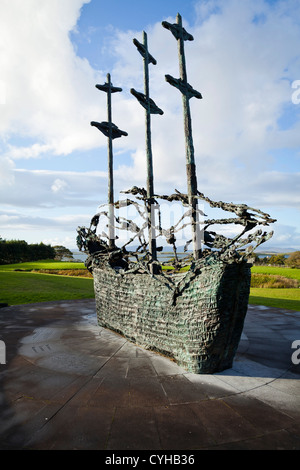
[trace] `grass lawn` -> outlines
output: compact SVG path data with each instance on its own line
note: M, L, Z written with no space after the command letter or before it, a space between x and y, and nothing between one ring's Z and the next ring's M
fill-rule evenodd
M249 303L251 304L262 305L293 310L300 311L300 288L265 288L253 287L250 291L250 296ZM300 269L295 269L286 267L264 266L253 266L250 271L254 274L264 274L280 276L290 279L295 279L300 281Z
M86 269L84 263L70 262L65 262L50 260L43 260L39 261L21 263L5 265L0 265L0 271L12 271L19 270L26 271L46 269L49 270L67 270Z
M83 263L64 262L50 260L4 265L0 265L0 302L12 305L47 301L81 299L86 298L94 298L93 282L93 278L74 277L62 275L44 274L29 271L46 270L56 272L60 271L68 270L70 275L75 276L74 271L82 270L87 271ZM300 311L300 288L251 288L249 303L254 304ZM289 278L300 280L300 269L284 268L268 266L252 266L252 273L270 274L283 276Z
M39 302L77 299L94 298L93 279L85 278L77 278L65 276L58 276L50 274L42 274L26 272L0 271L0 302L12 305L32 303Z
M254 266L250 269L252 273L265 274L277 275L293 279L296 279L300 281L300 269L295 269L286 267L266 266Z
M249 303L252 304L261 305L280 308L293 310L300 311L300 289L298 288L258 288L250 288L250 294Z

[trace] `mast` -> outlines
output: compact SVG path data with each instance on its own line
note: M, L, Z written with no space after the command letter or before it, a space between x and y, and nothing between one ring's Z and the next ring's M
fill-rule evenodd
M189 84L187 78L184 44L186 40L192 41L194 39L192 35L187 32L182 26L182 18L178 12L176 19L177 23L173 25L163 20L162 26L171 31L178 43L179 68L180 72L180 79L176 79L169 75L165 76L167 82L178 89L182 94L184 122L186 157L187 186L188 192L189 203L192 208L191 212L192 234L194 259L199 259L201 248L200 232L198 218L197 200L195 196L197 195L197 186L196 167L194 157L194 150L192 132L191 114L189 102L190 98L194 97L198 99L202 98L202 94L193 89Z
M157 261L156 237L155 232L154 199L154 189L153 166L151 138L151 114L158 114L162 115L163 111L159 108L156 105L149 95L149 63L156 65L156 61L153 56L149 53L148 48L147 35L145 31L143 31L143 45L136 38L132 41L142 56L144 61L144 94L140 93L133 89L130 90L133 95L145 109L146 139L147 174L147 204L148 222L149 244L149 250L153 261ZM155 272L155 268L152 264L151 268L153 273Z
M113 172L113 147L112 143L113 139L123 136L128 136L127 132L119 130L116 125L112 123L112 113L111 94L117 92L121 92L123 88L114 87L111 82L110 74L108 72L107 77L107 82L103 85L96 85L96 88L107 93L107 122L103 122L99 123L94 121L91 122L91 125L98 128L108 139L108 214L109 222L108 226L109 248L113 249L115 246L114 211L114 195Z

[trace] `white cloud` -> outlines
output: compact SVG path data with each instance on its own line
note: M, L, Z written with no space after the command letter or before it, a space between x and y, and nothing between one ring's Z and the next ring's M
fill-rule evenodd
M14 146L10 144L9 143L7 147L8 149L6 153L6 157L11 159L12 160L24 159L37 158L46 153L52 150L51 146L52 145L35 143L30 146Z
M85 213L78 213L71 215L54 216L47 213L43 214L34 212L29 215L16 211L9 211L3 214L0 210L0 221L1 231L0 236L5 239L25 239L29 243L38 243L42 242L48 244L57 244L67 246L71 248L76 248L77 226L85 225L89 225L90 217ZM7 233L11 234L8 238Z
M193 132L199 189L204 192L212 190L217 197L232 193L232 197L247 198L258 200L257 190L265 193L264 186L268 186L271 161L270 152L277 148L300 148L300 124L299 120L292 128L281 130L278 121L287 105L291 105L291 82L296 76L300 62L299 46L300 34L300 5L292 0L279 3L273 7L261 0L229 1L198 2L198 22L193 26L186 25L196 40L185 43L188 78L191 85L203 94L203 100L191 100ZM148 32L148 43L150 51L158 61L157 66L150 66L151 96L164 111L164 116L152 116L152 140L156 187L180 185L184 189L186 185L182 111L180 93L164 81L164 74L169 73L179 77L176 40L158 23ZM120 83L140 90L142 75L142 60L131 44L133 33L116 32L114 51L119 57L113 72L115 76L121 77ZM144 136L140 133L143 126L143 112L137 103L134 119L127 124L131 135L137 136L136 143L137 149L133 155L134 165L132 169L128 168L128 175L145 180L145 149ZM126 100L123 106L129 116L133 110L133 104ZM132 147L132 137L122 145ZM295 187L289 189L289 194L297 195ZM274 198L274 204L278 199L279 187ZM141 41L141 33L137 33L137 38ZM131 46L132 54L127 53ZM140 74L135 78L135 71Z
M300 3L294 0L279 1L273 4L260 0L203 0L196 4L195 23L186 27L196 40L185 43L189 83L203 94L203 100L191 100L193 132L199 189L213 199L232 200L262 207L299 207L299 174L291 171L284 173L273 167L272 153L274 149L300 149L300 121L282 130L278 122L289 106L294 106L292 83L300 79ZM2 142L0 199L9 207L36 209L85 207L89 215L107 195L106 172L87 172L27 170L20 168L23 160L35 159L37 169L41 158L70 154L74 151L84 151L106 145L106 138L89 126L90 120L106 120L106 99L95 88L95 84L106 81L106 72L94 70L86 59L77 56L69 35L75 29L81 7L90 0L2 0L0 7L0 107L0 130ZM152 116L152 145L156 192L161 193L186 190L184 137L181 96L178 91L165 82L164 74L179 77L177 45L173 35L158 23L147 28L149 50L157 60L157 66L150 65L150 95L164 112L163 116ZM110 53L116 62L111 72L114 85L122 87L123 93L114 94L113 119L117 126L128 132L128 136L114 141L115 154L121 153L115 160L115 193L134 185L146 185L144 110L129 93L130 87L143 92L143 61L131 40L135 37L142 42L142 31L116 31L110 27ZM132 156L132 165L124 164L121 157L124 150ZM21 136L23 144L16 144Z
M65 171L65 172L41 170L20 170L16 169L9 174L13 176L13 185L8 186L0 185L0 199L3 205L10 207L22 207L28 210L36 209L65 208L68 210L75 207L85 207L92 212L101 202L104 202L107 192L107 176L105 172L79 172Z
M44 238L42 241L44 244L54 246L64 246L72 250L76 249L76 245L74 239L71 237L67 236L61 237L54 236L50 238Z
M0 160L0 167L1 183L2 189L7 188L13 185L14 181L14 176L13 171L15 167L14 163L10 158L6 157L2 157Z
M64 180L57 178L54 182L51 187L51 190L55 193L63 191L67 188L68 184Z
M0 19L1 81L6 91L5 104L1 105L0 126L1 135L7 139L12 136L36 138L37 143L27 148L15 148L11 145L8 150L12 158L29 158L36 157L46 151L51 151L55 154L68 154L74 150L91 148L99 143L99 136L95 134L89 125L92 116L97 117L102 108L96 99L97 94L94 85L102 74L92 69L87 60L77 57L68 33L74 29L82 6L91 0L25 0L2 0L0 7Z
M6 102L6 83L2 80L0 80L0 105L4 105Z
M275 230L274 235L270 242L269 241L267 246L271 248L275 247L276 251L282 250L282 251L286 250L288 251L292 249L296 250L300 248L300 233L294 226L290 225L284 225L279 223L275 225ZM262 245L262 251L265 247L265 245Z
M291 101L292 95L290 81L295 79L300 59L299 53L300 27L295 18L300 18L299 5L292 0L279 3L276 8L261 0L227 1L214 0L198 3L196 10L198 16L195 25L186 25L196 40L185 43L189 83L203 93L203 100L191 99L193 133L199 185L204 192L218 186L220 195L230 183L239 187L242 175L254 179L259 172L267 169L267 156L270 149L300 145L300 122L293 129L279 130L277 122L284 106ZM3 1L0 23L3 37L9 45L4 58L4 78L8 88L6 103L0 119L0 128L4 134L13 135L16 128L19 134L37 139L36 143L23 147L8 145L5 155L11 160L40 157L46 153L68 154L75 150L94 148L106 144L106 139L88 125L91 120L106 119L105 98L101 99L94 86L96 82L105 81L105 75L92 69L87 60L77 57L69 37L69 31L74 30L82 5L90 0L65 0L61 1L31 0L25 1ZM180 93L164 81L165 73L179 76L176 40L159 23L149 28L148 39L150 51L158 61L156 66L150 65L151 96L164 111L164 116L152 116L152 142L156 184L160 188L171 184L186 188L182 170L185 166L182 112ZM142 31L116 31L111 44L110 54L117 59L111 76L114 84L122 87L125 93L114 95L114 117L117 125L128 132L129 136L115 141L116 150L123 147L132 153L133 167L127 168L128 176L134 175L138 181L145 181L145 161L144 110L128 92L131 87L143 91L143 60L132 43L133 36L142 41ZM116 164L123 176L126 167Z

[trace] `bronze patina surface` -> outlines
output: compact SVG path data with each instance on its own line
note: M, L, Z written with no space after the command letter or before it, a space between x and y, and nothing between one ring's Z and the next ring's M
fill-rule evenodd
M144 93L131 89L131 93L145 110L147 181L146 189L135 186L123 192L128 198L115 202L113 196L113 170L112 139L128 134L116 128L111 119L111 93L119 92L122 88L113 87L108 73L106 83L96 87L107 93L108 123L90 123L108 137L109 184L108 201L92 219L89 227L78 227L77 243L79 248L87 253L86 267L93 273L98 323L119 333L142 346L166 354L188 370L197 373L214 373L230 367L240 340L249 299L251 255L259 245L272 237L273 232L265 232L260 228L276 221L267 214L248 205L214 201L198 190L189 100L193 97L201 100L203 96L188 83L184 47L184 41L193 41L193 36L183 28L180 13L174 25L164 21L161 25L172 33L178 44L180 78L176 79L169 75L165 76L167 82L182 93L186 162L187 194L177 191L170 195L155 194L151 138L151 114L165 114L150 97L149 86L149 64L156 65L156 59L149 53L147 35L144 31L142 44L135 38L133 42L144 61ZM167 204L177 203L184 207L184 213L172 226L166 227L162 224L160 200ZM178 258L177 233L188 227L191 231L191 239L186 241L184 249L186 256ZM241 225L241 232L231 238L212 230L213 226ZM211 209L232 213L231 217L211 218L200 209L200 201ZM172 247L174 257L166 263L157 256L166 244ZM129 239L121 246L116 246L116 234L123 230L130 234ZM118 211L125 207L135 210L137 217L133 220L120 215ZM108 232L96 233L103 219L107 222ZM191 254L187 251L191 243L192 247ZM156 245L162 239L162 246Z

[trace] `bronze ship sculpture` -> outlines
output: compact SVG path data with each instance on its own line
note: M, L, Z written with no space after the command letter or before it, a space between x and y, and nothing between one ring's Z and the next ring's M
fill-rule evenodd
M169 75L165 76L166 81L182 93L186 158L187 194L177 191L170 195L156 195L154 189L151 138L151 114L164 115L162 111L149 96L149 64L156 65L156 59L148 52L147 34L143 31L143 44L134 38L133 42L144 61L144 94L131 89L131 93L145 109L147 172L147 188L134 187L123 192L128 196L126 200L114 201L113 188L113 139L128 135L112 123L111 106L111 94L123 90L112 85L110 74L107 74L107 82L103 85L95 85L98 89L107 93L108 122L99 123L92 121L91 125L99 129L108 139L108 202L92 219L89 227L78 227L77 246L88 255L86 265L93 275L98 325L119 333L140 346L168 356L188 371L196 373L215 373L231 367L240 341L249 300L251 273L251 255L258 246L272 237L273 232L265 232L257 226L266 226L276 221L267 214L246 205L212 201L198 190L192 133L192 124L189 102L190 98L202 99L202 95L188 83L183 42L193 40L193 36L183 28L180 13L174 25L163 21L162 26L171 32L178 44L180 78L176 79ZM179 202L186 210L176 224L166 229L162 226L159 200L165 203ZM189 225L191 229L191 240L187 241L185 248L186 256L179 259L176 244L176 234ZM241 233L231 239L210 229L212 225L241 225ZM233 213L233 217L217 219L209 218L199 208L199 202L206 203L211 208ZM161 236L173 248L173 258L169 261L161 262L158 253L164 248L156 244ZM130 205L136 210L141 220L141 224L117 215L116 211ZM122 246L117 246L116 230L128 230L133 236ZM97 234L97 228L103 217L107 220L108 233ZM139 245L130 251L129 246L134 242ZM186 251L192 243L192 254Z

